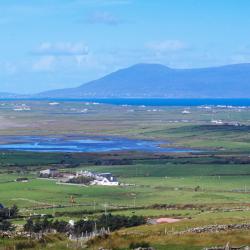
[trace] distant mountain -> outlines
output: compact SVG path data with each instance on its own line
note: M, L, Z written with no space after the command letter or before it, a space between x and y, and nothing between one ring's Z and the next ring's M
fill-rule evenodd
M12 93L0 92L0 98L17 98L21 96L21 95L14 94Z
M172 69L159 64L138 64L128 68L122 69L101 78L82 85L76 88L64 89L49 91L38 94L36 97L67 98L127 98L159 97L166 98L250 98L250 64L239 64L216 67L196 69Z

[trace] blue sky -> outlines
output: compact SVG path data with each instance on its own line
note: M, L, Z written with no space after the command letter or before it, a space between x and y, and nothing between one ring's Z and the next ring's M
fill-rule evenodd
M100 77L115 70L138 63L160 63L170 67L183 68L206 67L237 63L250 63L250 0L244 0L21 0L0 0L0 30L1 34L0 47L0 92L33 93L56 88L74 87L86 82Z

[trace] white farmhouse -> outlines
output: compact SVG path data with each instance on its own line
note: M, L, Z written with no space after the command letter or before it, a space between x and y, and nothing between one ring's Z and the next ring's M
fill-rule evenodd
M223 125L223 124L222 120L211 120L211 123L218 125Z
M59 173L57 169L50 168L52 169L48 169L40 171L40 176L43 177L55 177Z
M119 184L118 180L110 173L101 173L97 175L95 179L92 183L92 185L96 185L113 186L118 186Z
M115 177L110 173L95 173L87 171L79 171L81 172L77 172L76 176L84 176L88 177L93 178L93 182L92 180L91 185L95 185L112 186L118 186L119 184L119 183L116 177Z

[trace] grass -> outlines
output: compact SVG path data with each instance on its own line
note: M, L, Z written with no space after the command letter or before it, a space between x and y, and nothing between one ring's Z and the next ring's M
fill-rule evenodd
M229 241L235 245L250 244L249 231L239 232L230 232L196 235L192 234L177 236L171 233L202 225L249 222L250 178L250 161L249 157L250 141L250 135L249 108L240 111L236 109L226 109L217 107L207 110L191 107L189 116L182 114L183 107L156 107L162 111L156 112L148 112L146 107L133 107L134 112L127 112L132 107L127 107L107 105L95 105L76 102L62 102L56 106L50 106L47 101L24 101L33 108L31 112L18 113L13 110L14 102L8 101L0 110L1 123L0 127L1 135L106 135L123 136L156 140L162 140L165 147L169 141L172 146L200 149L201 152L194 154L155 154L136 152L116 152L99 154L42 153L20 152L0 152L0 202L7 206L17 204L24 216L34 213L54 214L62 213L57 219L65 220L99 216L106 202L108 210L115 214L131 215L135 214L147 217L184 217L189 219L183 220L175 224L155 225L120 230L107 239L97 239L89 245L89 249L97 249L101 246L107 248L128 249L130 242L136 242L147 241L158 250L168 249L177 250L190 250L201 249L206 246L224 245ZM101 172L110 172L117 176L121 182L136 185L124 187L85 187L58 185L53 181L36 179L37 173L41 168L56 167L64 171L75 171L80 169ZM51 238L46 246L35 241L34 249L64 249L77 247L73 244L59 237ZM237 121L245 125L241 126L224 125L220 126L210 125L212 119L222 120L226 122ZM20 240L4 240L0 239L0 248L17 244ZM113 160L127 159L131 161L130 165L112 165ZM20 183L13 181L20 176L28 177L30 181L26 183ZM173 210L152 206L156 204L166 204L174 206ZM19 219L12 222L16 224L23 224L25 220ZM69 201L72 195L77 203L73 206ZM88 112L84 114L79 113L82 108L89 108ZM221 212L225 210L233 210L240 207L241 211ZM47 208L51 205L58 206L55 208ZM128 209L119 209L124 205ZM194 189L199 186L198 191ZM91 215L86 213L92 211Z
M0 241L0 249L6 250L6 249L10 250L21 249L35 249L37 250L42 249L46 249L55 250L60 249L65 250L70 248L68 247L75 248L76 248L76 244L67 240L66 240L64 236L59 234L51 234L43 237L43 239L39 240L28 240L25 238L18 237L14 239L7 239L1 238Z
M178 162L178 159L174 163L168 162L161 164L148 163L146 160L144 164L127 165L123 166L88 166L78 169L88 169L93 171L102 172L110 172L119 177L125 178L134 177L173 177L180 176L178 177L206 176L221 175L219 176L227 175L231 176L238 175L250 175L250 164L218 164L214 163L206 164L208 163L203 164L198 162L194 164Z
M93 202L100 207L106 202L110 207L115 206L125 206L130 205L132 208L135 201L137 206L148 206L156 203L163 204L177 204L194 203L198 204L243 203L249 202L250 193L248 191L249 187L244 185L249 184L250 176L212 177L173 177L169 178L157 177L148 177L126 178L120 180L125 183L136 184L136 186L124 187L106 187L98 186L84 187L61 185L56 184L56 182L51 180L32 179L27 183L9 182L3 183L3 175L0 180L2 180L0 192L1 202L7 206L15 204L22 208L27 209L46 206L47 205L70 205L69 200L71 196L75 197L77 204L84 204L93 210ZM198 192L193 191L196 186L201 186ZM5 177L9 179L9 174ZM247 187L247 192L244 191ZM238 190L243 192L236 192Z
M234 246L250 245L249 235L249 231L244 231L221 233L214 233L195 235L197 234L190 234L178 236L176 235L164 235L163 231L158 233L142 234L138 229L130 235L123 231L114 234L106 240L97 241L93 244L89 244L89 249L97 249L100 247L111 249L128 249L130 244L133 242L139 242L146 241L151 243L149 244L157 249L166 249L177 250L181 249L190 250L197 249L201 250L205 247L221 246L225 246L229 242Z
M189 229L194 227L215 224L244 223L249 221L249 211L237 213L233 212L223 213L204 213L191 220L186 220L173 224L148 225L139 227L121 230L112 234L108 239L104 240L90 242L89 249L98 249L99 246L110 248L127 249L132 242L141 242L146 240L148 242L157 249L201 249L210 246L225 246L229 241L233 246L250 245L249 235L249 231L234 231L215 233L208 233L196 234L192 233L177 235L173 235L173 233Z

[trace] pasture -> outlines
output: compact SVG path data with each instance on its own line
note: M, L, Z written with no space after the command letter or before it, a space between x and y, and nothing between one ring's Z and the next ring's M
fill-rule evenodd
M4 136L15 135L44 135L48 136L65 135L112 135L163 141L162 147L170 146L197 149L196 153L154 153L117 151L102 153L42 153L10 151L0 151L0 202L8 207L15 204L19 207L22 218L12 220L15 225L23 225L29 216L35 214L47 214L56 219L69 221L70 219L95 218L105 212L127 216L141 215L147 218L169 217L183 219L175 224L149 225L128 229L123 229L111 235L108 239L98 240L89 243L89 249L97 249L101 246L116 249L127 249L132 242L146 240L157 249L187 250L196 249L211 245L224 245L229 241L237 245L249 244L249 231L214 233L199 235L187 234L177 237L174 233L194 227L215 224L243 223L249 222L250 210L250 160L249 155L250 143L250 109L217 107L206 109L202 107L189 107L189 114L182 114L184 107L157 107L121 106L74 102L61 102L55 106L50 106L47 101L23 101L32 108L29 112L17 112L12 109L17 104L12 101L3 101L0 107L0 127L1 143L5 143ZM87 170L97 172L111 172L123 185L116 187L93 186L85 187L57 184L55 180L39 179L37 174L40 170L52 167L64 172L74 172L78 170ZM63 249L69 242L59 238L47 249ZM14 181L19 177L26 177L30 180L26 183ZM210 120L222 120L225 125L213 125ZM7 241L0 241L0 248L11 243ZM75 200L74 204L70 201L72 196ZM82 109L88 109L83 114Z

